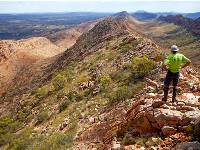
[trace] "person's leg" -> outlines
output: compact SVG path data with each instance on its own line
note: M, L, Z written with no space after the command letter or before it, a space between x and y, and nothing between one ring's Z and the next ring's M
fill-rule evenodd
M164 94L164 98L163 96L162 101L165 101L166 103L167 100L169 88L170 83L172 80L171 72L169 71L168 70L166 77L164 81L164 89L163 87Z
M172 102L176 102L177 88L178 83L179 79L179 73L175 73L177 74L174 74L173 81L173 91L172 98Z

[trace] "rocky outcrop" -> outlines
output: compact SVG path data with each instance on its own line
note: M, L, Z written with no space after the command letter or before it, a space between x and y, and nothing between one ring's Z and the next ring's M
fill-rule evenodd
M157 82L153 81L154 80L147 79L146 93L142 96L137 101L133 102L132 106L127 113L127 122L133 126L137 131L138 133L143 134L161 134L165 136L169 136L181 131L188 132L192 132L192 125L196 122L196 130L200 130L198 128L199 122L197 121L200 116L200 107L199 82L199 78L193 74L196 72L188 68L187 73L181 75L179 86L180 90L180 94L177 98L179 103L175 104L169 102L165 103L161 101L162 95L155 92L161 90ZM192 78L194 80L191 80L191 76Z
M165 104L161 101L157 99L144 99L146 100L141 100L137 102L133 103L133 105L131 109L133 111L129 111L127 115L127 121L135 127L140 134L153 134L153 133L157 134L160 132L165 136L171 135L176 133L178 131L187 130L193 121L194 121L200 116L200 112L199 108L200 104L199 102L194 105L195 104L189 103L189 102L185 104L181 102L179 102L176 106L171 103L167 103ZM193 101L195 99L189 99L191 100L186 99L189 101ZM195 100L199 100L197 96Z

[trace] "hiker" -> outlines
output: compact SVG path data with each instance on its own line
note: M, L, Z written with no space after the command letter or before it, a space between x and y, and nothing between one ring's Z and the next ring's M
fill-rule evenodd
M176 45L172 45L171 48L171 54L165 59L163 67L164 67L164 69L168 70L167 73L166 77L164 81L164 98L163 96L162 101L166 102L167 101L169 86L172 80L173 85L173 89L172 100L173 103L177 102L176 100L177 86L179 78L179 73L181 69L186 67L187 66L191 64L191 61L186 57L182 54L178 53L179 50L177 46Z

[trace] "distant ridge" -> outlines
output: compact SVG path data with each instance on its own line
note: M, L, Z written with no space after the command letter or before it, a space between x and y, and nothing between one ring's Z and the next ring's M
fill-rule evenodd
M181 26L186 29L192 33L197 36L200 36L200 16L199 18L195 20L188 18L187 18L182 15L178 15L174 16L170 15L165 17L163 16L162 16L157 19L165 22L173 23L177 25Z

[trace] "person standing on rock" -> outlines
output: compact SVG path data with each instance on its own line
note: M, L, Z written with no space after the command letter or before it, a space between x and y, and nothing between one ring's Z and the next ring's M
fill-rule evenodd
M167 70L166 79L165 77L164 84L164 98L163 96L162 101L166 102L167 100L169 88L170 83L172 82L173 84L173 88L172 101L173 103L177 102L176 100L177 86L179 78L179 73L181 69L186 67L187 66L191 64L191 61L186 57L182 54L178 53L179 50L177 46L176 45L172 45L171 48L171 54L165 59L163 67Z

